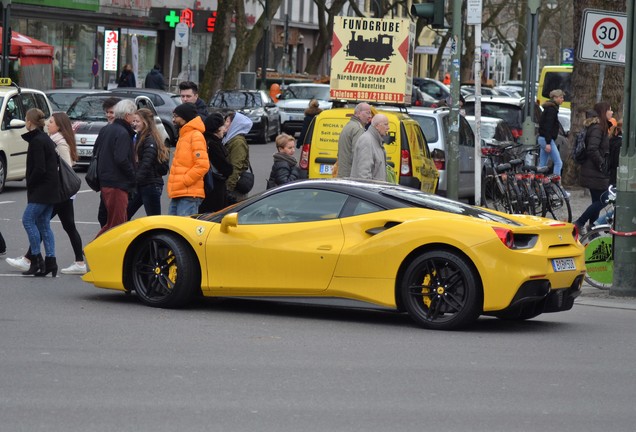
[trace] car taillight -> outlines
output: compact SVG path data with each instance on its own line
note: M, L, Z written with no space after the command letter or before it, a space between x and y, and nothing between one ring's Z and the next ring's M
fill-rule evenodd
M416 100L414 105L417 106L422 106L422 105L421 101L417 100Z
M517 139L521 137L523 132L522 129L511 128L511 131L514 138Z
M402 150L401 152L400 169L400 175L403 176L412 176L410 151L406 150Z
M304 170L307 170L309 166L309 162L310 144L304 144L302 147L301 155L300 156L299 167Z
M436 153L433 157L433 161L437 170L445 170L445 153L440 151L441 152L434 152Z
M514 236L511 230L506 228L497 227L493 227L493 231L494 230L496 234L505 246L510 249L514 248Z
M573 237L575 241L578 241L580 236L580 233L577 225L575 223L572 232Z

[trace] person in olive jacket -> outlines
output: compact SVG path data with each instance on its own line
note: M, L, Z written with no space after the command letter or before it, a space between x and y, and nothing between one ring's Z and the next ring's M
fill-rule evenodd
M222 139L225 133L225 120L222 114L218 113L212 113L204 120L205 130L204 135L207 145L208 155L213 172L213 185L212 190L205 184L205 197L199 207L199 213L214 212L227 207L228 203L226 185L226 181L233 171L233 167L229 161L227 149L222 143Z
M107 216L106 224L101 228L97 235L98 236L111 228L127 221L127 210L129 198L128 193L133 190L135 183L133 140L135 133L131 125L136 108L135 102L129 99L123 99L114 106L115 120L101 129L95 142L94 149L98 157L98 177L100 182L102 199L106 208Z
M57 266L55 254L55 243L54 236L50 223L55 204L61 201L56 145L44 131L45 114L35 107L27 111L25 119L28 132L22 135L23 139L28 142L26 165L27 203L22 218L23 225L28 236L31 253L31 263L29 269L22 274L26 275L45 276L51 272L54 278L57 273ZM42 259L40 246L43 241L46 255L45 261Z
M600 212L606 203L602 200L603 193L608 189L610 182L608 167L609 151L609 134L610 120L613 114L610 104L606 102L599 102L594 107L594 112L589 112L583 126L587 127L586 138L586 159L581 166L579 178L580 185L589 189L592 202L578 219L574 222L582 233L586 223L592 223L597 220Z

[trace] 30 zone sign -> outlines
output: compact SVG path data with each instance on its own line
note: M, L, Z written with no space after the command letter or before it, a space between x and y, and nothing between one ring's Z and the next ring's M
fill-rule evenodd
M579 46L578 57L580 61L599 63L622 66L625 64L627 19L626 14L617 12L586 9L583 14L583 24L581 30L581 42Z

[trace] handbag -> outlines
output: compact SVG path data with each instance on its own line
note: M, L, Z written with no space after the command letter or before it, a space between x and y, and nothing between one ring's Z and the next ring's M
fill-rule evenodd
M76 194L79 190L81 186L81 179L68 164L65 160L61 159L59 155L57 156L58 162L58 171L60 182L60 202L66 201Z
M92 158L88 168L85 176L85 180L89 187L96 192L100 191L100 187L98 175L98 157L96 151Z
M248 162L249 171L247 170L243 171L240 176L235 186L235 191L242 194L248 194L252 189L254 185L254 180L255 180L251 165Z

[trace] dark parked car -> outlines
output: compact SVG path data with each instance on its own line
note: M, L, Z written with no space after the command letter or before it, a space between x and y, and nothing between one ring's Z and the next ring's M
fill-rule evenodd
M181 104L180 95L156 89L136 88L115 88L110 91L115 95L124 95L129 97L144 96L149 98L152 102L156 110L157 114L161 119L162 123L168 134L171 144L175 146L178 136L178 131L172 120L172 113L176 107Z
M229 111L241 112L252 120L253 126L247 136L247 138L258 143L267 143L270 138L274 138L281 132L281 123L279 109L272 100L267 92L260 90L220 90L215 95L210 102L208 110L210 113L215 112L220 112L224 114Z
M104 90L81 88L70 88L66 89L54 89L45 91L54 111L65 112L69 109L73 102L79 97L87 94L102 93Z
M494 117L500 118L506 121L510 128L516 141L522 136L523 130L523 124L525 117L525 112L524 108L525 102L525 98L516 98L500 96L483 96L481 99L481 110L483 116ZM464 107L467 115L475 115L475 103L474 96L467 96ZM541 112L538 105L534 103L534 121L538 124Z

